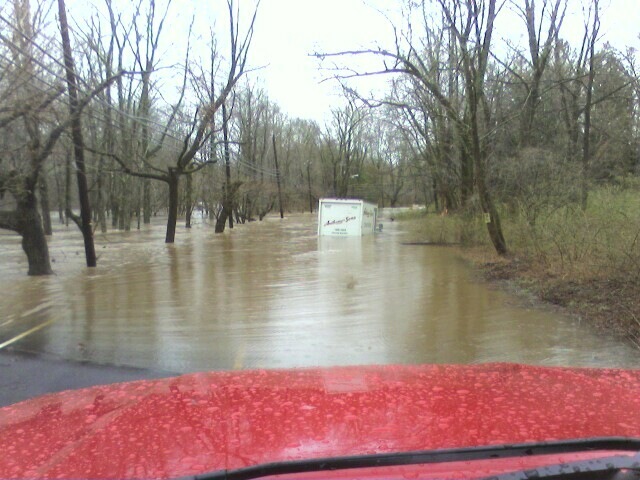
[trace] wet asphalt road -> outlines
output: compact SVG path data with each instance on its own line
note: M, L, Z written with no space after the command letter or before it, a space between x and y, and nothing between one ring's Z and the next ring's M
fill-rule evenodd
M11 351L0 351L0 407L10 405L33 397L65 390L83 388L96 385L107 384L146 379L170 377L176 375L175 373L159 370L103 365L66 360L45 355Z

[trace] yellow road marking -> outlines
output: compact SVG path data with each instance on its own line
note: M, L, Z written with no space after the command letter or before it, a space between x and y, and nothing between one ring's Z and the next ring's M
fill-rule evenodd
M25 312L22 312L20 316L22 318L26 317L35 313L37 313L52 306L53 305L53 301L49 301L41 304Z
M12 318L0 324L0 328L1 327L5 326L13 322L15 320Z
M40 330L52 323L57 319L54 318L40 324L0 344L0 350L35 332Z
M242 369L246 352L246 343L243 343L238 350L233 367L236 371Z

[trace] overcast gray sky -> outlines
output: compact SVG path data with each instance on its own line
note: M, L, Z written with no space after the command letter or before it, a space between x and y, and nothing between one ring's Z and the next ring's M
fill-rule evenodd
M265 67L250 75L251 82L261 84L268 92L270 97L289 115L322 121L328 117L331 107L340 103L339 90L333 81L319 83L330 74L318 69L319 62L308 54L318 51L326 52L390 44L393 38L391 27L380 11L397 21L403 0L262 0L257 20L254 41L251 52L251 65ZM195 14L198 30L204 36L213 22L223 44L226 33L225 0L174 0L166 34L173 46L168 48L168 56L175 54L178 60L184 53L186 25ZM601 31L604 41L609 41L617 48L623 49L627 46L640 47L638 36L640 32L640 0L601 0L604 8ZM582 5L591 0L569 0L569 13L563 26L562 36L574 42L580 39L583 19ZM521 24L505 10L494 43L498 49L505 37L515 41L522 30ZM103 0L68 0L68 8L74 17L81 17L89 11L88 6L103 5ZM256 0L238 0L244 14L250 12ZM383 79L363 81L360 85L366 90L380 85ZM193 42L192 48L196 50L202 42ZM120 0L125 5L130 6L129 0Z
M261 77L272 98L290 115L323 119L335 98L336 88L333 82L322 84L317 83L328 73L319 71L317 61L307 55L315 50L330 51L370 46L377 42L384 44L392 41L391 31L387 22L375 8L390 11L402 1L342 0L263 0L260 10L253 53L254 62L268 63L269 67L255 75ZM640 30L640 0L603 0L606 10L603 14L601 32L605 40L610 40L618 49L627 46L639 46L638 37ZM583 19L580 0L570 0L570 13L565 22L563 35L575 40L580 38ZM500 35L507 37L514 34L503 25Z

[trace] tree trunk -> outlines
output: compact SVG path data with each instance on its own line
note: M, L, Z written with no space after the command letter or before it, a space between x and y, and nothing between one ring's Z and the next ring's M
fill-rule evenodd
M80 227L83 235L85 249L86 263L88 267L95 267L97 262L96 257L91 220L91 215L85 167L84 152L84 144L78 104L75 70L72 54L68 29L65 4L65 0L58 0L60 29L62 38L67 84L69 96L69 108L72 118L71 131L74 147L78 188L81 211L81 223Z
M229 189L225 184L223 187L223 199L222 208L216 222L215 233L223 233L225 228L225 223L228 218L231 221L234 211L233 205L238 191L242 183L240 182L236 182L229 185ZM236 213L236 221L238 221L238 213ZM236 206L236 212L238 212L238 208Z
M307 173L308 189L308 193L309 203L310 213L313 213L313 198L311 186L310 167L310 162L308 162L307 165Z
M22 236L22 247L28 259L28 275L48 275L53 273L51 268L47 242L44 231L42 227L42 220L38 212L36 197L32 192L27 192L22 199L18 200L16 213L19 223L19 232Z
M111 217L112 221L111 222L112 228L117 229L119 226L119 220L120 216L119 212L119 208L117 204L117 201L114 201L114 202L111 213Z
M141 197L143 194L143 192L139 192L136 196L136 206L135 210L136 222L136 229L140 231L141 225L141 205L142 201Z
M64 225L64 207L63 203L64 195L63 189L61 185L60 175L58 173L58 163L57 160L54 164L54 178L56 185L56 192L57 206L59 217L59 223Z
M229 223L229 228L233 229L233 219L234 197L235 191L232 193L231 182L230 153L229 147L228 128L228 121L226 103L222 104L223 123L222 127L223 131L223 141L225 161L225 183L223 187L222 205L222 209L217 219L215 227L215 233L224 233L227 218Z
M493 245L496 251L500 255L506 255L508 251L506 243L501 227L500 217L494 204L489 190L486 185L486 173L485 169L486 159L486 152L480 136L478 107L479 103L478 93L469 87L470 93L469 109L470 111L470 152L474 162L475 174L481 208L484 214L487 215L486 222L488 232Z
M535 115L539 102L539 95L540 97L539 87L542 73L536 70L533 78L531 81L531 86L527 94L522 110L520 125L520 142L521 148L535 146L533 131Z
M128 188L130 182L128 178L121 178L119 184L119 189L118 194L119 198L118 203L119 210L118 223L118 229L122 231L129 231L130 229L129 223L130 217L130 206Z
M219 216L216 221L215 229L215 233L224 233L226 223L228 216L231 220L232 215L230 210L228 210L228 205L227 198L229 194L226 187L223 187L224 191L223 196L223 206Z
M488 232L494 248L499 255L506 255L508 251L505 239L503 234L499 215L492 200L490 193L486 187L485 182L483 178L478 178L477 183L481 207L483 211L488 217L486 221Z
M473 168L473 161L469 154L469 153L463 142L460 142L461 185L460 194L460 207L464 208L467 204L467 202L472 196L474 187Z
M169 173L167 179L169 187L169 204L166 234L165 243L174 243L178 211L178 201L179 175L174 168L169 168Z
M96 185L97 193L97 197L96 206L97 220L100 227L102 233L107 233L106 216L105 194L104 189L104 160L105 159L101 158L99 164Z
M69 227L69 215L66 213L71 211L71 172L71 152L67 150L65 161L65 181L64 200L65 222L65 226Z
M438 194L438 187L437 183L435 179L432 180L433 199L436 213L437 212L441 211L440 210ZM427 199L426 188L425 186L425 194L424 192L425 201L425 203Z
M380 208L384 209L385 207L384 183L384 172L380 172L380 198L379 202L380 204Z
M186 214L185 227L187 228L191 228L191 221L193 209L193 182L192 175L187 175L186 182L186 188L185 211L186 209L185 216Z
M223 122L223 135L224 145L225 167L225 175L226 195L231 195L231 177L230 156L228 122L229 118L227 117L226 102L222 104ZM234 190L234 194L226 199L228 203L227 207L228 220L230 229L233 229L233 213L235 194Z
M592 34L589 45L589 69L586 90L586 97L584 111L584 122L583 143L581 169L581 205L583 212L587 207L589 180L589 165L591 152L590 149L591 124L592 102L595 73L595 45L600 24L599 17L599 6L598 1L595 1L594 16Z
M42 214L43 227L45 235L52 235L52 228L50 208L48 188L47 182L44 176L41 175L39 179L39 186L40 202Z
M151 184L149 179L144 179L143 184L143 222L146 226L151 223L151 215L152 211L151 204Z
M282 197L281 188L280 172L278 162L276 147L275 134L272 134L272 142L274 153L274 159L276 170L276 176L278 193L279 205L280 218L282 219L284 218Z

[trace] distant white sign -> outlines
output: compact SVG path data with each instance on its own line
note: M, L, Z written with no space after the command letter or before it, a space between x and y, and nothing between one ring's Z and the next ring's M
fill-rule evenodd
M377 206L360 200L326 199L321 199L319 203L318 216L318 235L345 236L359 236L373 233L375 229L377 216Z

